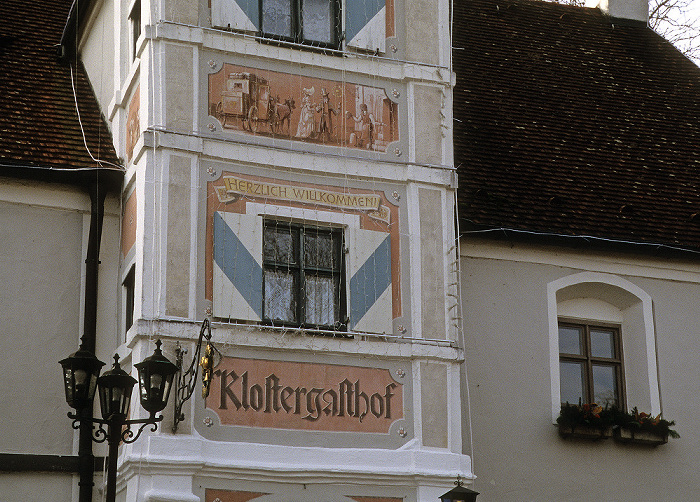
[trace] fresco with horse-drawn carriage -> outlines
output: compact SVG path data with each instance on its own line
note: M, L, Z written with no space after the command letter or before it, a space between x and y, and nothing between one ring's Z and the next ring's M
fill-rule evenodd
M235 132L337 146L385 152L389 144L399 139L398 104L391 100L383 88L301 76L244 67L223 63L221 70L209 76L209 113L219 121L224 132Z

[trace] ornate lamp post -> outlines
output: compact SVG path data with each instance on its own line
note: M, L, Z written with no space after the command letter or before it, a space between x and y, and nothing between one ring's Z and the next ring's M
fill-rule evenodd
M142 362L135 365L139 373L140 403L151 415L146 419L127 419L133 386L138 382L120 368L118 355L113 356L115 360L111 370L98 377L100 370L104 363L98 360L92 352L86 350L81 346L80 350L60 362L63 367L66 402L78 412L67 414L73 421L73 428L78 430L80 421L87 421L98 426L92 432L92 440L98 443L109 442L106 498L107 502L114 502L116 495L116 479L118 447L121 442L131 443L137 440L146 425L152 425L152 431L157 430L157 423L163 420L163 415L156 416L167 404L174 375L178 371L178 367L163 356L160 348L161 342L157 339L155 352ZM91 407L97 387L99 393L102 418L91 417L83 411ZM132 425L140 425L136 433L131 430Z

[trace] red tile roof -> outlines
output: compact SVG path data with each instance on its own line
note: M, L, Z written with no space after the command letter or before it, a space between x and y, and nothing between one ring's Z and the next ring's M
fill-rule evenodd
M527 233L578 236L696 249L700 249L700 69L654 32L641 24L619 23L594 10L531 0L454 0L454 68L458 77L454 98L455 134L455 161L459 174L459 207L461 230L506 228Z
M58 63L57 50L70 6L70 0L0 0L0 69L0 175L17 170L6 166L35 167L57 169L94 168L100 166L86 151L74 99L70 66ZM119 170L114 164L119 163L113 147L111 136L104 122L82 65L73 68L77 99L88 148L94 157L107 162L102 167Z

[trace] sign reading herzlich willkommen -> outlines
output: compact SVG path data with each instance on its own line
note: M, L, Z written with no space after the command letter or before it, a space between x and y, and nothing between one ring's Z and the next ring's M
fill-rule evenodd
M308 430L378 433L388 433L392 422L403 417L403 385L395 380L387 369L295 362L224 357L216 369L205 407L217 413L222 425Z

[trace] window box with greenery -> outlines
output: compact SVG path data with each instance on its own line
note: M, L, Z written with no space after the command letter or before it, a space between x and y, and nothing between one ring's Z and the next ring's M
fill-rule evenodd
M668 437L679 438L679 434L670 427L676 423L664 419L659 415L654 417L646 413L641 413L635 408L630 412L620 411L613 407L603 408L595 403L572 405L567 402L563 404L557 422L560 436L566 439L599 440L614 437L616 442L655 446L667 443Z
M662 419L660 415L654 417L649 414L640 412L635 408L629 413L619 412L616 417L613 432L614 439L619 442L653 446L667 443L669 436L675 438L680 437L678 433L670 427L676 424L675 422Z
M563 404L557 422L560 436L566 439L597 440L610 438L613 434L614 416L614 410L609 408L603 408L595 403L579 405L572 405L567 402Z

